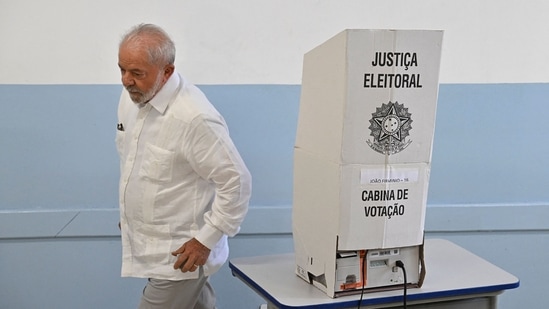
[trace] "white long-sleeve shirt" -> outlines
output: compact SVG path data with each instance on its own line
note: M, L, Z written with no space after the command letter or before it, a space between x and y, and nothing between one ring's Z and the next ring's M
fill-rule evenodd
M126 90L122 92L119 104L116 142L120 157L120 173L119 197L122 240L122 276L176 280L196 278L199 272L183 272L173 269L176 258L170 254L193 237L212 250L204 269L206 275L212 274L224 264L228 256L227 236L235 236L246 214L251 193L251 176L230 137L224 120L199 89L174 73L150 102L140 105L132 102Z

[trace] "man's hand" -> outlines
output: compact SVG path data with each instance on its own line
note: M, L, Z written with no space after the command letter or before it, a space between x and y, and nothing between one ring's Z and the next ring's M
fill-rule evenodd
M174 269L179 269L183 272L187 272L189 271L193 272L197 270L199 266L205 265L210 253L210 249L205 246L193 237L192 239L183 244L179 249L171 253L174 256L178 256L177 260L174 264Z

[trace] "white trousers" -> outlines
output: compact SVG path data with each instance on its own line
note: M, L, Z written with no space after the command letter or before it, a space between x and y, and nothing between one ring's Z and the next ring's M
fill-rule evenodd
M142 296L138 309L215 309L215 293L207 278L204 274L201 267L199 278L195 279L176 281L153 279L149 279Z

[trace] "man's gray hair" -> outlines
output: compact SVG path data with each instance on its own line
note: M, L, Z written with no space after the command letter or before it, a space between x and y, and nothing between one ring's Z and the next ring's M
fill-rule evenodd
M166 32L161 28L153 24L139 24L130 29L126 34L124 34L120 42L119 47L120 47L126 43L136 44L145 48L149 55L149 59L150 63L161 65L170 64L174 64L175 60L175 44Z

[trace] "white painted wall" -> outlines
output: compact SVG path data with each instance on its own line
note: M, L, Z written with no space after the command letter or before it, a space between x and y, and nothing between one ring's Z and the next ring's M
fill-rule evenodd
M0 0L0 84L115 84L119 82L117 66L117 46L120 35L133 25L142 22L158 23L172 34L178 49L177 67L196 84L300 84L303 54L346 28L437 29L445 30L440 83L532 83L549 81L549 20L549 1L491 0L478 1L468 0L389 0L385 1L359 0L272 0L268 1L246 0L164 0L160 1L138 0L81 0Z

